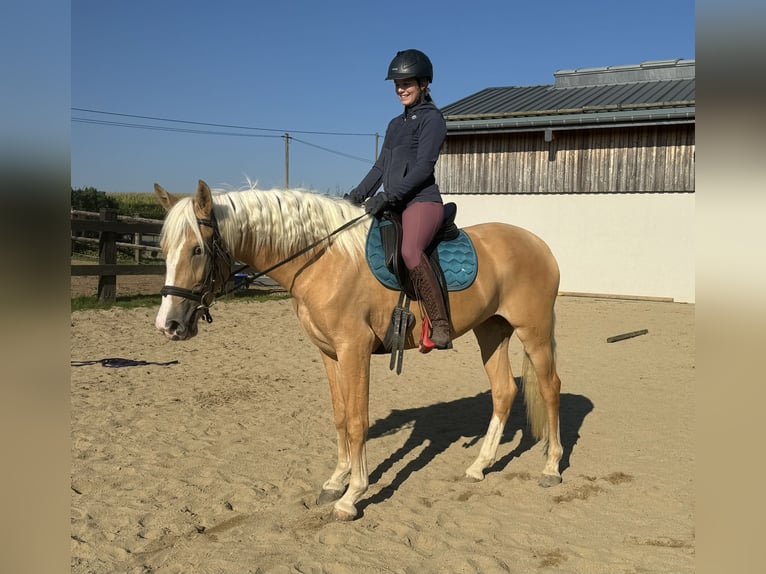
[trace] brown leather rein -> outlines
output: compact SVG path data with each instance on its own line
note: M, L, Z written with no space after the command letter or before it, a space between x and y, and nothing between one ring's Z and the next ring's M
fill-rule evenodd
M159 292L161 296L171 295L181 297L199 303L196 310L201 311L205 320L210 324L212 320L209 310L214 303L216 298L224 296L240 288L241 285L231 286L227 290L226 286L234 275L249 267L245 265L231 272L232 257L224 247L215 216L212 212L210 219L197 218L198 225L210 227L213 231L213 235L207 247L211 255L208 264L205 278L198 288L188 289L170 285L164 285ZM345 223L326 236L314 242L267 269L248 277L246 281L247 285L277 268L291 261L349 227L367 215L365 213ZM222 274L216 272L221 266L229 270L228 275L224 278Z

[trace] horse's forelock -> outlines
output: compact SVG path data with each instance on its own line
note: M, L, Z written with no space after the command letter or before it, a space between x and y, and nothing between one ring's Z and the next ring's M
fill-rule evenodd
M204 251L204 244L194 212L191 197L184 197L179 200L170 210L167 214L164 221L160 239L162 245L164 249L168 250L178 246L185 240L188 232L191 231Z

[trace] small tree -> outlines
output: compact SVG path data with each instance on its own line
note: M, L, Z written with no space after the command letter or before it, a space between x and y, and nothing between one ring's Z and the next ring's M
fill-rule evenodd
M119 203L113 198L107 196L106 192L102 192L93 187L87 187L85 188L71 189L71 209L96 212L103 208L119 208Z

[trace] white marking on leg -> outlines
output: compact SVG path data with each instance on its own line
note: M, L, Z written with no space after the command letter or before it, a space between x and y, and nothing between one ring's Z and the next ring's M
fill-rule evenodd
M337 491L343 491L351 469L348 444L345 440L345 433L338 433L338 455L336 468L331 476L322 486L322 490Z
M547 459L543 474L556 476L560 476L559 463L563 455L563 448L561 444L559 426L556 425L555 433L552 435L555 440L549 440L547 447Z
M352 472L348 488L342 498L337 501L334 506L335 511L347 517L357 517L357 510L355 504L364 494L367 490L369 485L369 479L366 462L366 446L362 445L361 454L356 470L352 464Z
M483 470L495 462L496 453L504 430L504 425L497 416L493 414L478 457L474 462L466 471L466 475L471 478L478 480L483 480L484 476Z

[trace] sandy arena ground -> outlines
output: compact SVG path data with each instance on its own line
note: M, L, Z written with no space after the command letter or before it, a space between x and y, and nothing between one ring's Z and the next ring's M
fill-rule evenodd
M695 571L693 410L695 362L694 305L571 297L560 297L557 306L558 369L562 379L563 484L547 490L536 485L544 463L541 447L529 439L521 397L517 398L495 462L482 483L463 482L462 473L478 454L491 411L488 385L473 335L456 340L454 350L422 355L408 351L401 377L388 370L388 356L373 357L368 458L371 486L359 506L363 517L349 524L328 520L330 508L314 504L321 485L335 466L335 440L328 390L319 354L302 332L289 301L222 301L213 310L214 323L201 325L199 337L187 342L168 342L152 327L156 309L72 312L71 360L92 361L115 357L170 365L146 364L109 369L100 363L71 367L72 445L71 492L71 562L73 574L98 573L420 573L690 573ZM162 277L118 278L118 294L159 291ZM72 278L72 294L95 294L96 278ZM609 344L606 337L647 328L648 334ZM511 358L516 376L521 372L519 343L514 339Z

